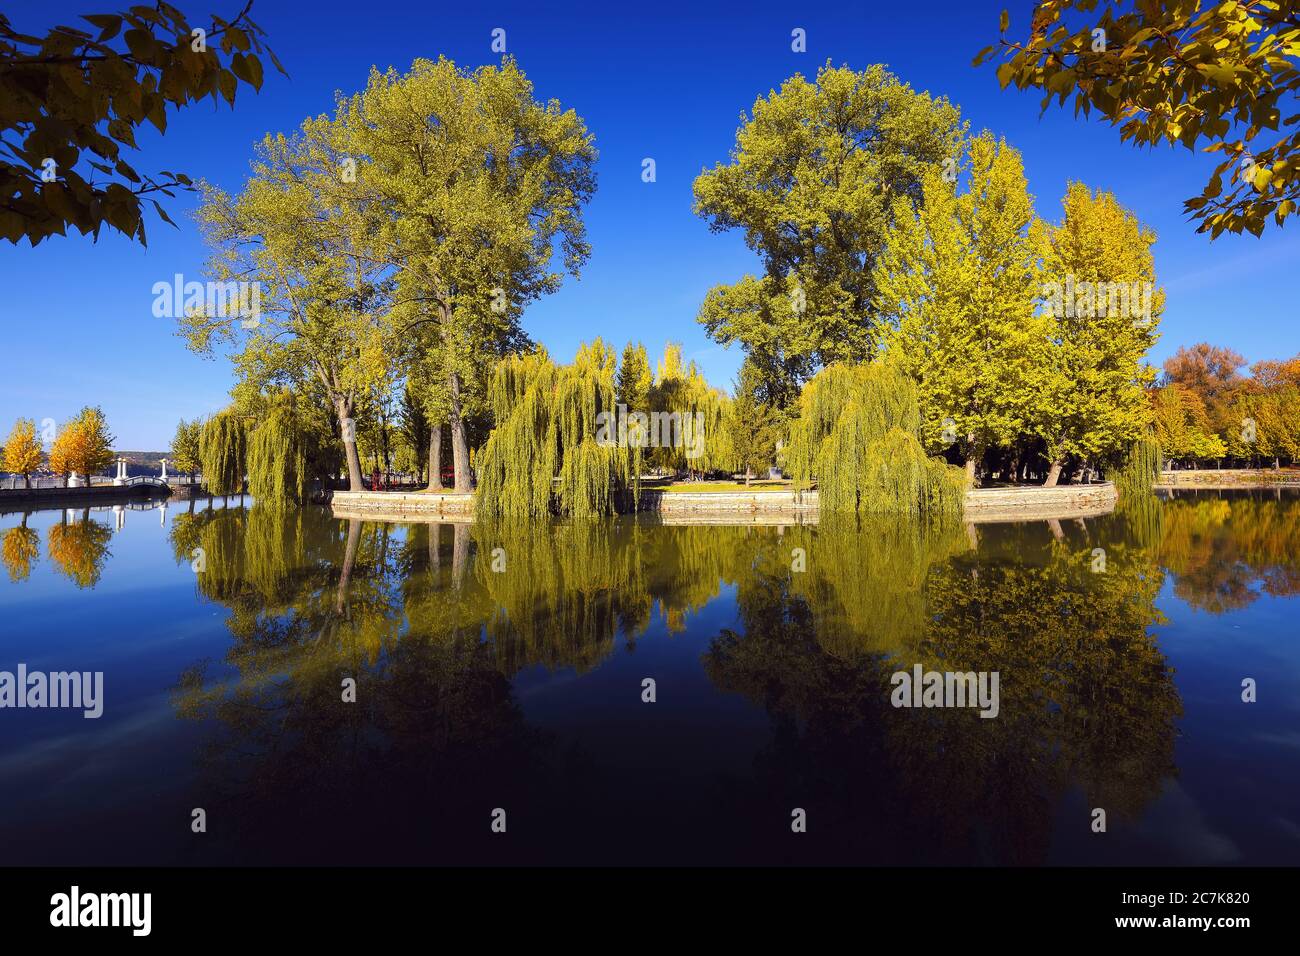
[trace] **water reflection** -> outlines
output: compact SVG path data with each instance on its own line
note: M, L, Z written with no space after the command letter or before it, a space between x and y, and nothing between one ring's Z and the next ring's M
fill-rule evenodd
M234 785L247 817L279 834L301 810L288 794L336 795L355 810L373 776L400 782L404 799L428 812L468 812L493 793L529 792L532 806L566 801L556 754L523 721L511 680L532 666L590 672L623 645L631 651L657 609L670 635L725 587L733 588L739 620L710 639L702 664L718 690L742 694L770 716L771 737L754 764L757 786L731 802L731 824L757 833L800 805L837 834L835 854L846 859L1042 861L1054 805L1071 786L1117 816L1136 816L1173 772L1174 721L1181 711L1169 669L1147 630L1161 618L1153 603L1162 578L1152 546L1152 504L1145 511L1057 529L1041 524L986 530L885 522L783 528L668 527L636 523L560 523L543 527L454 524L395 525L332 520L320 510L236 509L178 518L171 533L178 561L202 547L209 566L196 582L205 597L229 606L233 679L212 679L201 665L183 675L174 697L180 714L219 720L226 731L205 759L215 784ZM1002 718L984 721L968 710L897 711L889 705L889 676L916 663L943 670L1001 672ZM345 677L356 678L358 706L339 705ZM1105 574L1091 570L1098 541L1108 545Z
M254 862L759 861L1039 863L1089 857L1061 838L1063 826L1085 832L1089 808L1105 807L1113 832L1142 827L1179 775L1176 751L1184 705L1167 653L1154 636L1168 623L1159 606L1162 592L1219 615L1268 596L1292 596L1300 579L1300 508L1293 497L1227 496L1127 502L1113 515L1080 521L970 526L885 520L781 527L668 526L634 520L548 524L390 523L335 519L324 508L187 507L172 515L167 538L175 565L192 568L197 601L221 608L226 640L179 672L170 690L170 710L199 731L200 743L185 752L191 788L223 826L203 847L203 858ZM974 708L894 709L890 675L917 664L928 670L1000 673L1000 716L982 720ZM49 524L45 551L53 571L93 590L111 554L112 529L84 511ZM25 582L40 561L40 537L24 516L3 534L3 559L12 582ZM508 806L512 839L493 842L487 812ZM793 840L788 826L794 806L807 810L810 832ZM660 684L653 708L639 698L645 675Z

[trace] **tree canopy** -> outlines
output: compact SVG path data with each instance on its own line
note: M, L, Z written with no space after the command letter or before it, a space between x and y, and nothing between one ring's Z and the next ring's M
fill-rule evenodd
M709 290L697 318L716 342L740 342L768 385L779 408L794 404L800 386L825 364L866 359L874 352L874 267L901 201L914 208L923 201L923 174L957 160L963 129L957 108L946 99L915 91L878 64L859 72L827 63L812 82L798 73L744 114L729 161L701 173L694 183L695 209L714 232L742 230L747 246L760 256L763 272Z

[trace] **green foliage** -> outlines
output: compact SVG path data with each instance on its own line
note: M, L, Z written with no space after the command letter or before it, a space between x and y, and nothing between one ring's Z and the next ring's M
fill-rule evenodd
M209 493L216 495L228 495L242 492L247 471L247 456L248 428L245 418L229 408L215 414L204 423L200 438L200 460L205 486Z
M203 421L196 419L189 423L182 419L178 424L169 451L168 458L175 472L193 474L200 469L200 444Z
M820 507L824 512L861 513L960 514L965 486L958 474L941 460L928 457L920 441L921 417L915 385L904 373L887 363L829 366L807 383L800 398L799 416L792 425L786 460L796 484L807 487L816 479Z
M518 322L525 305L560 288L565 272L576 276L590 254L581 210L595 189L593 139L576 112L535 100L531 83L510 57L497 66L463 69L442 57L415 60L409 72L371 70L365 90L340 101L336 123L358 165L350 193L356 206L370 211L381 260L391 265L396 287L394 317L400 336L395 353L418 383L431 422L450 426L453 450L467 448L467 420L486 409L492 362L501 356L518 352L529 344ZM457 489L469 489L468 461L456 453Z
M1161 447L1153 435L1145 435L1135 440L1122 455L1117 455L1113 479L1122 499L1150 495L1163 467L1163 460Z
M616 412L614 353L599 340L580 347L573 364L557 368L543 348L500 361L488 393L497 426L476 458L479 477L475 512L489 518L501 516L538 519L553 513L581 517L614 513L617 494L626 484L629 475L628 458L614 442L599 441Z
M400 349L390 316L392 284L376 238L379 209L355 202L354 185L345 181L341 172L348 141L337 123L322 117L306 120L294 136L267 136L258 147L251 177L235 197L206 183L197 216L211 250L208 271L218 282L243 281L259 283L259 311L254 320L196 310L179 320L192 350L207 355L220 345L229 345L242 391L253 394L288 384L302 395L316 395L344 426L360 402L390 377ZM353 491L360 489L360 470L350 429L343 434Z
M1007 59L996 70L1001 85L1042 90L1044 112L1055 98L1062 106L1073 93L1075 115L1096 112L1120 129L1121 139L1143 146L1180 143L1189 150L1206 141L1205 151L1225 154L1200 196L1185 201L1185 209L1213 239L1224 232L1261 234L1270 216L1280 227L1300 201L1300 132L1282 132L1300 117L1292 114L1300 88L1300 28L1296 0L1261 3L1107 3L1099 20L1092 13L1098 0L1045 0L1036 4L1026 38L1007 40L1008 14L1003 12L1001 46ZM975 58L977 65L993 51L988 47Z
M248 491L258 502L271 505L300 504L306 500L309 480L304 430L298 421L293 397L286 395L273 400L267 412L248 430L246 451Z
M732 468L734 460L725 427L728 402L725 394L710 386L694 361L684 365L681 344L668 343L647 398L650 415L648 440L652 447L647 456L654 468L672 473L680 471L705 472Z
M1170 383L1154 391L1152 402L1156 440L1164 455L1173 460L1188 460L1220 458L1228 451L1223 439L1213 433L1204 403L1196 393L1178 384Z
M768 468L776 463L778 444L784 436L783 424L777 411L761 399L760 373L751 361L742 362L735 388L735 395L729 405L726 416L725 429L732 460L744 474L747 484L753 475L766 476Z
M740 342L759 368L778 408L793 406L799 385L825 363L864 360L874 351L875 263L901 199L912 208L922 203L922 176L958 156L963 128L956 108L945 99L917 92L878 65L859 72L827 63L812 82L797 74L765 98L759 98L739 129L729 163L703 172L694 183L695 209L715 231L743 230L747 245L762 257L763 273L709 290L698 319L719 343Z
M633 411L648 411L650 407L650 394L654 379L649 362L647 350L643 344L629 342L624 349L616 378L616 394L618 401Z
M0 193L6 200L0 215L0 235L16 244L24 236L34 246L50 235L65 235L68 225L97 238L104 223L144 245L143 199L154 194L173 196L175 189L191 189L191 179L183 173L163 171L158 178L138 173L122 157L122 147L136 148L136 130L147 122L162 133L167 129L167 107L182 108L205 97L233 105L240 82L260 90L264 73L259 54L268 55L281 74L284 70L265 44L263 31L248 17L249 2L231 22L213 15L200 42L186 16L167 2L135 6L119 13L82 15L93 31L57 25L44 38L17 33L0 13L0 133L11 155L0 161ZM88 181L75 167L83 162L94 170ZM172 222L156 199L150 198L163 221ZM47 161L56 179L43 182Z

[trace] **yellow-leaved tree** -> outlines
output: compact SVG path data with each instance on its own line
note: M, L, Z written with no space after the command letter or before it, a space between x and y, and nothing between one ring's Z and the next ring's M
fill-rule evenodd
M40 443L36 436L34 420L19 418L15 424L3 446L3 457L0 461L0 470L23 476L27 488L31 488L30 475L39 468L44 457Z
M1166 295L1157 285L1151 248L1157 237L1108 192L1090 190L1085 184L1071 183L1063 200L1064 219L1043 229L1043 311L1050 323L1050 373L1040 397L1034 430L1044 441L1050 466L1046 484L1054 486L1069 455L1085 461L1120 452L1151 432L1151 407L1144 394L1154 381L1157 372L1143 361L1155 341Z
M1019 152L986 132L968 142L969 184L959 191L953 177L932 169L922 177L923 204L914 214L908 198L896 201L895 223L875 271L876 305L885 323L880 338L885 355L917 383L922 418L919 436L927 450L935 453L955 443L965 461L967 479L973 482L986 450L1008 445L1032 426L1048 372L1046 324L1034 309L1039 283L1034 211Z

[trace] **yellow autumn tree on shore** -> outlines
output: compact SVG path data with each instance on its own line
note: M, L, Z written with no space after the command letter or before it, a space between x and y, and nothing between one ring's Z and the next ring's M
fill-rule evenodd
M19 418L15 424L3 446L3 456L0 460L0 470L23 477L27 488L31 488L30 475L40 467L43 457L43 452L36 434L34 420Z
M54 441L49 458L49 467L53 472L64 476L66 486L68 475L75 473L80 474L88 480L91 475L108 467L113 460L112 445L115 439L108 431L107 421L101 409L96 406L86 406L60 430Z

